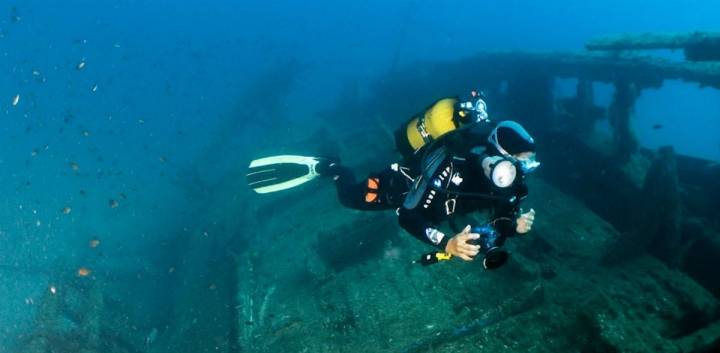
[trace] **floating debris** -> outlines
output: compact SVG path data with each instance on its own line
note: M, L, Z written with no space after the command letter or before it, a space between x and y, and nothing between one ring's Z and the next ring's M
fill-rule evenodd
M66 113L63 119L64 124L71 124L75 117L71 112L66 111Z
M70 214L72 211L73 210L69 207L63 207L61 210L62 213L68 215L66 214Z
M100 240L96 239L91 239L88 244L90 248L97 248L100 244L101 243Z
M12 102L12 106L17 106L19 102L20 98L20 94L17 94L13 97Z
M16 23L21 21L22 19L21 15L20 17L16 7L12 7L11 12L10 19L12 23Z
M57 292L56 287L53 285L52 284L49 288L50 293L53 295L55 295Z
M92 272L88 268L84 267L80 267L77 271L78 278L79 277L85 277L91 274Z
M153 327L152 329L146 337L145 340L145 344L146 348L148 348L156 341L158 334L158 329Z
M77 64L76 69L77 70L79 71L84 69L86 65L85 59L84 58Z
M118 207L119 205L118 201L113 199L111 199L110 198L109 203L110 208L114 208L113 209Z

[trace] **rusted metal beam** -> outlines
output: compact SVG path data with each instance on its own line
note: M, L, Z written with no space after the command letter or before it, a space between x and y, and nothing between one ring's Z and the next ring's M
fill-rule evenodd
M464 67L463 73L483 77L494 76L499 79L507 78L509 73L522 69L538 70L552 76L562 78L575 78L592 81L611 83L621 80L636 84L640 88L661 86L664 80L679 80L720 89L720 62L679 62L656 57L635 55L604 53L571 53L563 52L541 53L509 52L496 52L494 53L483 53L459 62L455 62L444 65L446 69L453 66ZM468 70L471 66L475 70Z
M693 33L673 34L658 34L654 33L632 34L599 38L592 40L586 44L586 49L593 51L617 51L640 50L653 50L668 49L675 50L679 49L684 51L686 59L690 61L720 61L720 33L716 32L691 32Z

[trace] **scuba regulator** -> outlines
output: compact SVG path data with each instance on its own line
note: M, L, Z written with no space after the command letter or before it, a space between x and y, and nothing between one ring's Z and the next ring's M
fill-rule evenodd
M483 267L487 270L491 270L496 269L505 264L508 259L510 254L500 246L503 246L499 241L500 237L499 233L490 225L472 227L471 232L479 234L479 238L468 241L469 244L480 246L480 250L483 256ZM418 260L414 262L419 264L426 266L451 259L453 255L440 251L442 252L433 252L425 254Z
M487 106L486 102L482 99L482 94L477 91L473 90L470 97L469 101L457 103L460 109L458 113L461 116L465 117L469 114L472 115L471 119L466 119L470 122L475 123L486 121L489 121L487 110ZM468 122L465 122L466 125Z

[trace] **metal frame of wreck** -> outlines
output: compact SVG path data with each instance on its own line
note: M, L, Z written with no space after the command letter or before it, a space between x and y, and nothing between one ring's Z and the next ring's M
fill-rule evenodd
M566 164L567 168L543 168L537 176L579 199L624 234L638 234L639 199L660 212L665 207L686 209L684 216L669 221L675 232L671 237L677 241L685 228L698 229L685 218L702 218L714 225L703 234L695 236L695 244L683 256L685 260L665 259L670 265L681 268L714 293L720 296L720 282L701 270L709 264L700 265L698 261L710 261L712 266L720 266L720 237L715 236L720 223L713 211L720 198L720 169L710 161L672 154L670 160L658 157L668 155L641 149L634 136L630 126L636 100L644 89L661 87L666 80L675 80L720 89L720 61L692 61L672 60L623 51L633 44L622 43L623 47L609 52L557 52L539 53L517 52L485 52L461 60L441 62L420 62L390 72L370 87L371 95L353 107L343 103L332 116L361 117L374 116L380 125L394 119L408 116L417 110L416 102L430 102L451 92L480 89L486 93L492 116L496 118L519 120L538 137L540 157L547 166ZM658 196L646 191L644 185L647 171L667 163L672 164L667 187L677 192L682 184L682 204L668 205ZM604 152L588 145L586 137L594 133L594 122L605 117L609 120L613 137L606 144ZM557 100L553 89L554 79L578 79L576 97ZM616 88L608 109L595 106L593 88L595 82L609 84ZM632 177L625 170L637 161L639 155L645 162L641 175ZM714 42L703 58L713 57L718 46ZM572 112L562 112L565 103L575 108ZM699 41L692 43L696 56ZM638 239L644 246L649 244L648 239ZM638 247L636 253L646 252L647 248ZM661 41L650 49L660 49ZM688 49L677 44L674 49ZM702 254L715 254L711 258Z

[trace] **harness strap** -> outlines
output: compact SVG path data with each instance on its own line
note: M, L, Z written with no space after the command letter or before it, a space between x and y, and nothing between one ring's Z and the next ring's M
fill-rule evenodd
M397 163L392 163L391 168L392 170L401 174L407 179L412 182L416 179L412 177L413 176L410 176L408 172L409 172L410 168L401 166Z

